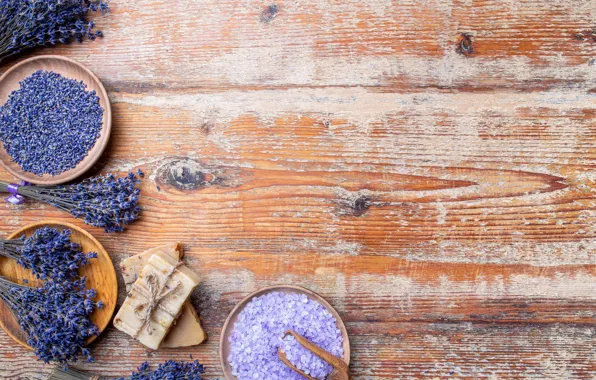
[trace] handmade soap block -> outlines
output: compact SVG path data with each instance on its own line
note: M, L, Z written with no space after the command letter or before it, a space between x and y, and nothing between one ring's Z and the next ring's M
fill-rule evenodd
M183 254L182 247L179 243L170 244L164 245L150 249L140 254L127 258L120 263L120 267L126 288L127 293L131 291L132 286L153 254L159 252L172 257L178 261L182 259Z
M147 347L153 349L158 349L193 290L199 282L199 277L188 268L180 264L178 260L170 255L158 251L151 256L133 285L129 294L114 320L115 327L124 332L134 337Z
M200 322L199 316L189 300L184 305L179 317L174 323L175 324L162 342L160 347L165 348L187 347L197 345L203 343L207 337L205 332Z
M170 348L194 346L203 343L207 337L205 332L202 326L198 314L189 299L184 305L179 317L176 320L160 346L162 348ZM132 286L151 256L157 252L161 252L178 260L182 259L183 253L181 245L177 244L169 244L150 249L140 254L128 258L122 261L120 265L122 275L126 286L127 292L130 292Z

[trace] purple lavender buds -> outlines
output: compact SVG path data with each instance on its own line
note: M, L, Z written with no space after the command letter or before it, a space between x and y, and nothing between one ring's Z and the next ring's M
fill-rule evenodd
M39 279L67 280L72 278L78 276L78 269L87 264L89 259L97 257L97 253L93 252L87 253L82 252L80 245L71 241L71 231L67 229L63 230L47 227L37 229L30 237L4 241L0 241L0 255L14 259L23 267L30 270Z
M168 360L164 363L159 365L157 369L153 370L149 370L149 365L146 361L138 368L137 372L133 372L132 376L128 378L122 378L118 380L157 380L176 379L199 380L203 379L200 375L204 373L204 366L202 365L196 360L189 362Z
M97 176L86 179L78 183L59 186L18 186L18 193L24 197L47 203L76 217L84 220L86 224L104 228L105 232L122 232L126 226L137 219L141 208L137 205L141 189L136 186L140 184L139 178L131 171L127 176L118 178L111 174ZM7 185L0 180L0 188Z
M0 60L26 49L38 46L52 46L58 43L69 43L74 40L81 42L85 39L93 40L97 37L103 37L103 32L95 30L95 25L93 21L89 21L87 16L91 12L107 13L108 9L107 3L97 0L0 0Z
M323 380L332 370L331 366L303 347L292 337L283 338L286 331L291 329L336 356L343 357L343 338L335 319L324 306L302 294L273 292L255 298L249 302L239 315L230 338L230 354L228 358L233 370L233 374L240 380L257 379L278 380L302 380L303 377L290 369L278 358L278 347L282 349L290 361L297 367L313 377Z
M86 288L86 278L81 278L57 281L47 280L42 287L32 287L15 284L0 276L0 297L10 308L28 338L27 342L34 350L39 359L47 363L52 362L64 365L77 360L79 356L83 356L89 361L93 361L90 351L84 347L85 343L90 337L98 335L100 331L98 327L92 323L89 317L94 310L102 307L102 302L92 301L96 294L95 290Z
M61 231L54 228L44 227L38 229L28 238L0 241L3 255L18 260L19 264L31 270L37 277L45 280L43 285L35 286L20 285L0 276L0 297L10 309L27 337L27 342L34 350L39 359L47 363L54 362L64 365L77 360L80 355L89 361L93 360L89 350L83 347L88 339L99 334L101 330L91 321L90 316L93 311L103 307L103 301L94 301L98 291L86 288L86 277L81 277L77 270L89 263L89 259L98 258L96 253L83 254L80 245L70 241L71 231L67 229Z
M88 224L103 228L107 232L124 232L124 227L137 219L141 210L137 204L139 199L140 189L136 187L141 181L131 172L125 177L116 178L113 174L92 177L81 182L81 183L58 187L57 193L61 199L50 203L59 208L65 207L65 211L70 211L74 217L83 219ZM69 209L69 203L72 203L73 207Z
M63 77L59 74L40 70L20 82L20 88L11 93L8 100L0 109L0 139L11 158L24 170L40 176L45 174L56 175L72 169L84 159L95 144L100 135L102 124L103 110L99 103L99 98L94 91L87 91L85 83Z

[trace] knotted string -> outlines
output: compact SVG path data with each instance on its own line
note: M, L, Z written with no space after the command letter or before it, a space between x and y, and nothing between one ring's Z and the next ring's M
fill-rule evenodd
M7 187L7 191L11 194L10 196L6 198L6 201L14 205L24 204L23 203L25 202L25 197L17 193L20 186L27 186L31 185L30 183L25 181L22 181L18 184L9 184Z
M143 323L135 334L135 339L144 328L146 328L148 334L151 335L153 330L150 323L152 312L158 307L162 307L158 304L166 297L177 290L181 284L180 281L176 281L173 286L168 289L167 290L165 285L177 268L184 263L180 262L167 274L163 285L152 272L145 277L145 281L148 292L148 294L141 288L135 285L132 286L145 298L145 302L141 303L134 309L135 315L138 319L143 321ZM144 309L145 313L141 313Z

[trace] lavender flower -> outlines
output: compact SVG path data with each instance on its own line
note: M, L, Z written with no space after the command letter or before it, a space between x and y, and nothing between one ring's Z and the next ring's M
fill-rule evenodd
M133 372L131 377L127 378L121 378L118 380L176 380L180 379L195 380L202 380L201 376L204 372L204 367L197 360L190 362L168 360L164 363L159 365L157 369L153 370L149 370L149 363L145 362L137 369L137 372Z
M71 231L67 229L61 231L57 229L48 227L37 229L31 237L0 241L0 255L14 259L23 267L30 270L39 279L50 279L59 280L70 279L78 275L78 269L82 267L88 263L88 259L97 257L97 252L83 253L80 245L71 241Z
M130 377L117 379L121 380L202 380L201 376L204 372L204 367L196 360L191 362L177 361L168 361L159 365L157 369L153 370L149 370L149 363L145 362ZM57 366L48 380L88 380L97 379L97 376L72 368L65 368Z
M39 359L47 363L53 362L63 365L77 361L79 356L83 356L88 361L93 361L90 351L84 347L86 340L100 333L99 328L90 321L89 316L95 309L103 307L101 303L91 300L97 295L94 289L86 289L86 278L56 281L52 280L46 281L42 287L30 287L13 283L0 276L0 296L9 307L28 338L27 342L34 350Z
M99 12L106 13L108 9L108 4L100 0L0 0L0 61L7 57L26 49L38 46L51 46L60 43L69 43L74 40L81 42L86 38L93 40L104 35L101 31L96 31L94 22L87 19L88 12Z
M93 177L78 183L62 186L19 186L18 194L28 198L48 203L79 218L84 220L87 224L103 228L107 232L122 232L125 226L137 219L140 211L137 205L140 192L137 186L141 182L133 172L124 177L117 178L112 174ZM0 181L0 192L7 192L8 184Z
M0 138L7 153L25 171L41 176L47 174L54 176L75 168L88 154L100 136L102 126L103 110L95 91L87 91L84 82L66 78L54 72L38 70L20 82L20 88L11 93L6 103L0 107Z

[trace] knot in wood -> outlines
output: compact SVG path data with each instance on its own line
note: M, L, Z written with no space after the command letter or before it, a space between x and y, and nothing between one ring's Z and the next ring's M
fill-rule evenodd
M473 42L472 35L471 35L467 33L461 33L458 39L457 46L457 52L464 55L468 55L473 53Z

